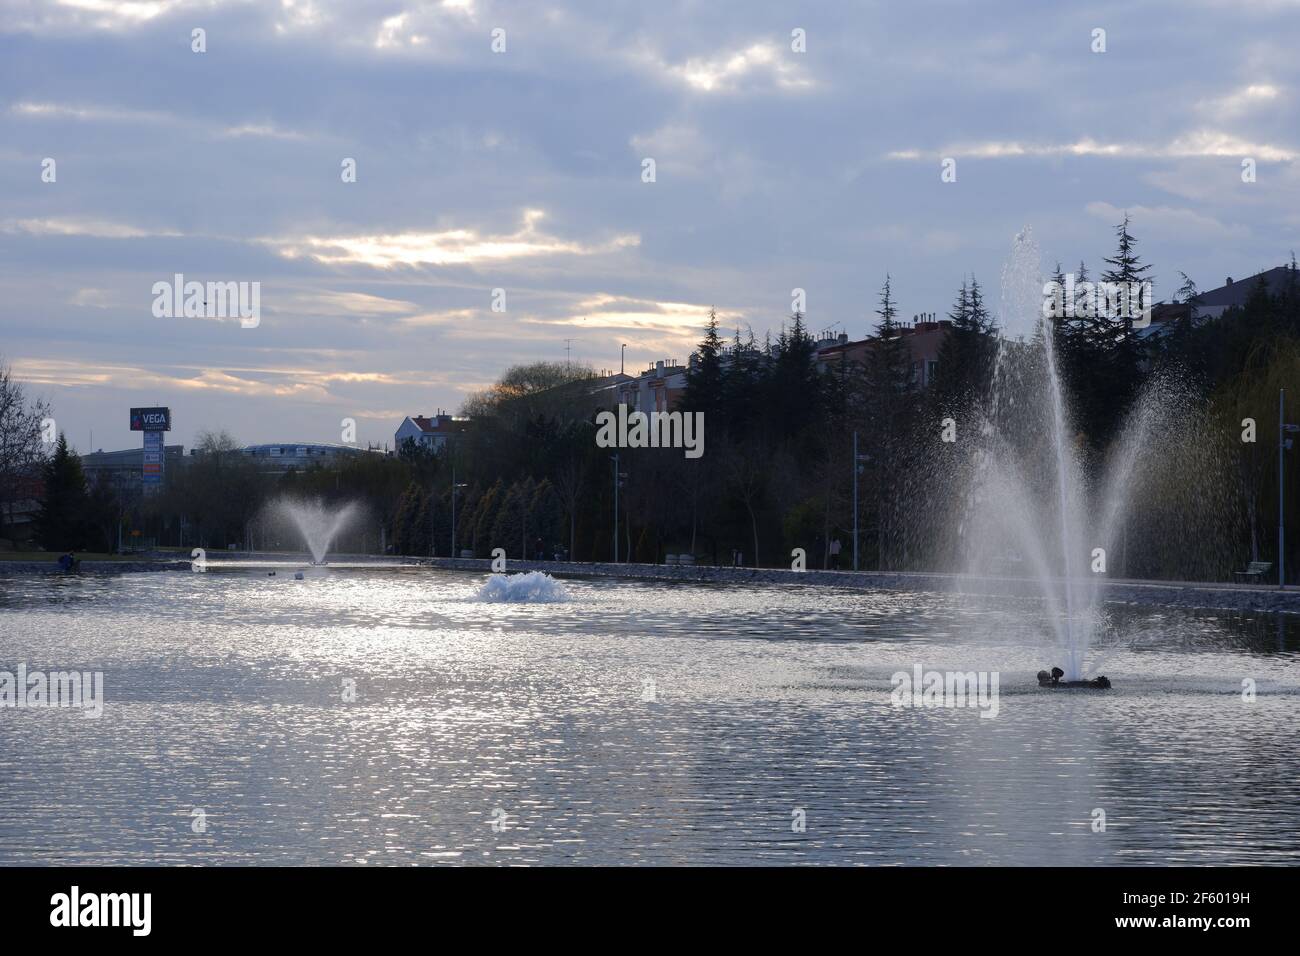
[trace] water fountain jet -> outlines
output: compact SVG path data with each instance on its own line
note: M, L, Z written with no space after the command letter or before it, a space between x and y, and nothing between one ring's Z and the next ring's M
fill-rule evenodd
M283 500L278 503L277 509L288 517L298 531L312 556L311 565L323 565L327 563L325 559L332 541L353 521L357 511L356 503L348 503L339 508L329 508L321 501L305 501Z
M968 489L967 514L961 528L968 541L966 572L983 577L995 575L997 557L1012 551L1023 556L1044 603L1056 641L1065 658L1063 671L1040 685L1056 687L1110 687L1104 678L1086 679L1089 649L1102 626L1101 575L1088 559L1110 553L1112 540L1125 514L1137 455L1153 425L1155 414L1140 405L1127 419L1117 447L1119 451L1090 484L1073 424L1051 325L1041 317L1044 291L1039 249L1027 226L1015 239L1002 275L1003 336L997 360L992 395L986 406L977 409L975 476Z

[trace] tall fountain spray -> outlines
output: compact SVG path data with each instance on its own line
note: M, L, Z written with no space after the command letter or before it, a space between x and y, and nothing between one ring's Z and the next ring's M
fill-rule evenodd
M350 503L337 508L327 508L321 501L298 501L286 500L279 503L279 510L290 519L299 532L312 555L314 564L323 564L331 543L351 522L355 516L357 509L355 504Z
M1016 236L1002 274L1002 340L991 399L971 412L980 425L975 429L978 446L961 533L965 539L966 571L974 575L1030 578L1045 602L1049 622L1062 653L1066 680L1082 680L1088 667L1088 650L1102 624L1101 589L1114 537L1127 509L1131 474L1153 418L1141 405L1130 416L1108 465L1084 470L1084 450L1069 410L1051 326L1042 319L1043 282L1039 249L1028 227Z

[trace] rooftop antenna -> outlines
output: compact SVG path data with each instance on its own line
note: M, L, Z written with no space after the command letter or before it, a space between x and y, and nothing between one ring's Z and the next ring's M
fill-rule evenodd
M565 338L566 348L566 371L571 371L571 346L572 338Z

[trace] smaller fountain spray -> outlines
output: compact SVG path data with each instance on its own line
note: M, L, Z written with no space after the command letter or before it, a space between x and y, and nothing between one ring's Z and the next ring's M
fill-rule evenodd
M335 538L351 523L357 512L356 503L349 503L337 509L329 509L320 501L301 501L283 500L278 505L278 509L291 520L299 532L312 556L312 565L323 565L330 546Z

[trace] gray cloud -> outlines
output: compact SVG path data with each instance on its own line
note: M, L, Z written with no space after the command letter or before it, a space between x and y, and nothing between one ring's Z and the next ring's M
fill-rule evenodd
M451 407L513 362L573 356L612 368L625 341L631 366L685 356L711 304L729 328L778 329L796 286L807 289L810 325L866 334L886 270L905 313L946 310L965 273L994 287L1012 234L1029 222L1050 260L1097 262L1110 251L1112 219L1129 211L1164 296L1181 269L1206 284L1280 262L1297 242L1296 4L1116 3L1058 9L1040 3L852 5L643 3L247 3L87 0L0 3L0 285L4 355L54 400L58 419L76 445L128 446L127 405L172 404L180 441L204 427L228 427L245 441L336 438L340 416L358 418L361 440L388 441L399 414ZM195 279L262 282L262 325L152 317L150 286L179 272ZM1258 182L1242 184L1239 163L1247 155L1258 161ZM940 183L942 157L958 159L958 182ZM1107 29L1107 53L1089 52L1094 27ZM491 289L507 289L508 312L491 312ZM207 53L190 52L193 28L207 30ZM43 158L57 160L57 183L40 182ZM343 184L339 164L355 158L359 181ZM791 29L806 30L807 53L790 50ZM506 53L491 53L491 30L506 30ZM657 182L641 183L641 161L656 160Z

